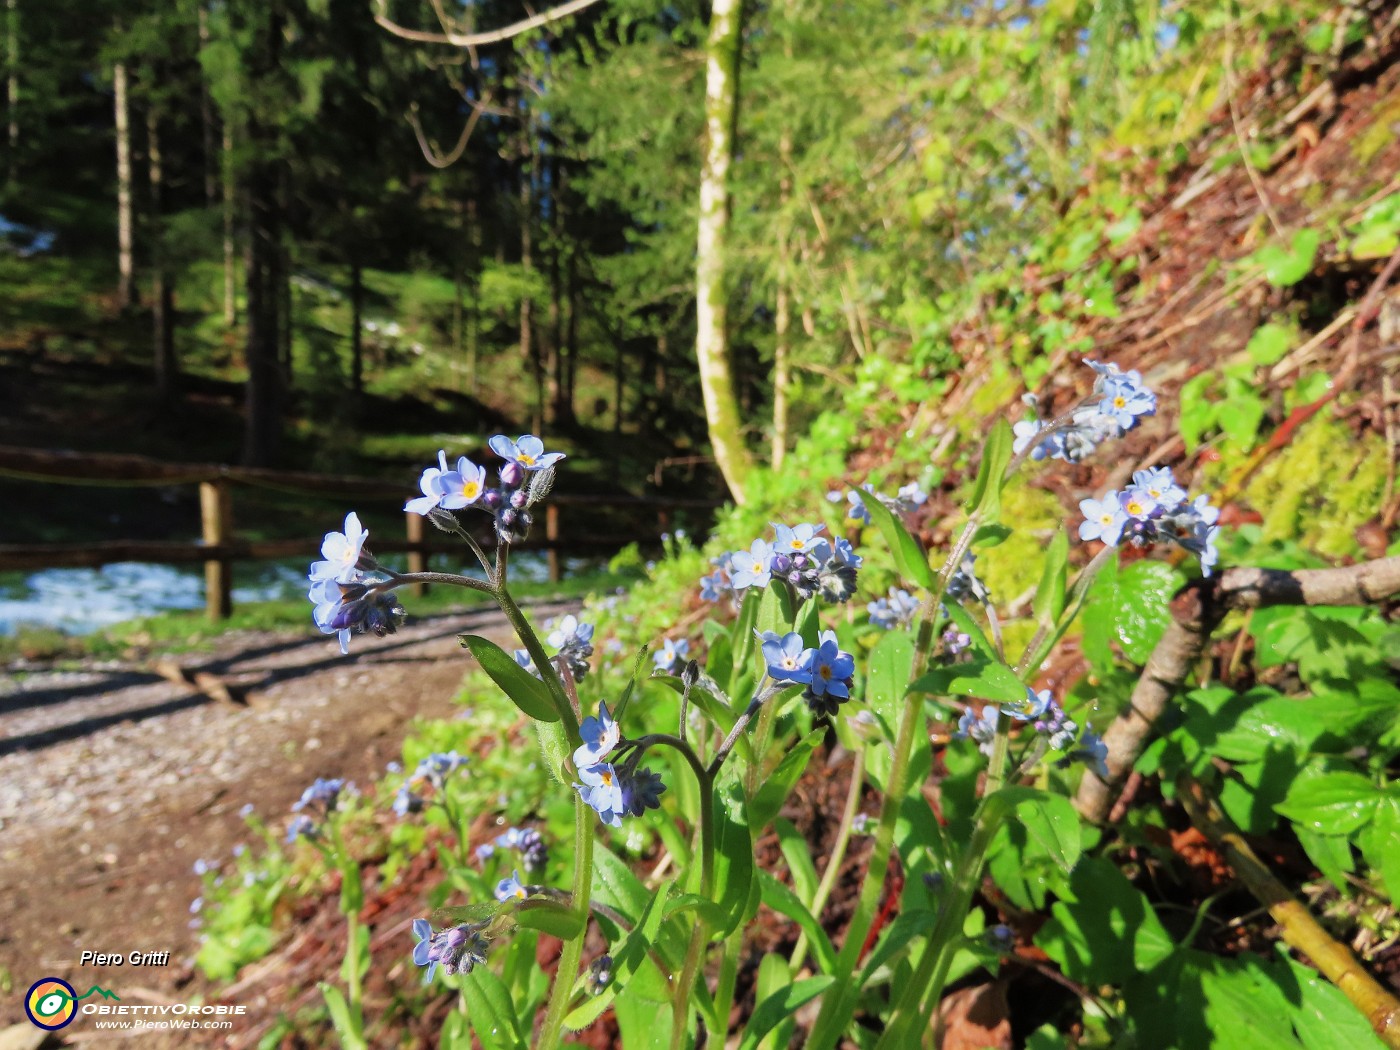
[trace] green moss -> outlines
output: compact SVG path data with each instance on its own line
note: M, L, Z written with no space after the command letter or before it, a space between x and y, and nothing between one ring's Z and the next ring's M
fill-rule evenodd
M1339 557L1356 552L1355 529L1378 513L1385 484L1387 451L1383 438L1369 433L1357 441L1341 424L1329 419L1316 419L1301 428L1290 444L1261 468L1245 489L1245 498L1263 516L1262 539L1267 540L1292 540L1327 557ZM1332 479L1328 484L1318 483L1323 478Z
M1351 150L1358 163L1366 164L1372 161L1377 155L1394 141L1394 124L1400 117L1400 99L1396 99L1377 108L1374 112L1372 125L1353 140Z
M1064 521L1065 513L1058 499L1051 493L1029 486L1021 479L1012 479L1003 492L1002 522L1015 530L1002 544L978 554L977 571L1000 606L1004 606L1037 584L1041 576L1044 552L1054 531Z

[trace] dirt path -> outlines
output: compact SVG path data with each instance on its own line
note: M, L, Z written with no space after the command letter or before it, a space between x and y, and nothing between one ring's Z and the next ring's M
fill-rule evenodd
M333 639L246 633L225 635L216 653L180 658L184 668L208 670L225 680L246 705L221 702L137 668L104 664L79 672L40 672L0 677L0 990L0 1027L25 1021L21 999L40 976L60 976L84 991L92 982L124 990L123 1000L165 997L190 980L190 960L197 945L188 907L201 888L192 867L199 858L221 858L250 837L239 811L249 803L275 827L285 820L290 805L317 775L367 780L397 756L413 716L449 716L467 663L455 635L467 629L504 639L509 631L497 612L483 611L420 620L389 639L355 638L351 657L342 657ZM143 968L78 966L81 951L170 953L168 966ZM536 605L531 616L544 618L569 609L569 603Z

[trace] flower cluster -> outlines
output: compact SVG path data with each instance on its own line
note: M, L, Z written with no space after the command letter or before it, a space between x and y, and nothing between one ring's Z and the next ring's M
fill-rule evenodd
M700 577L700 598L705 601L717 603L726 598L737 604L739 595L734 586L728 569L731 556L725 555L710 560L715 570L712 574Z
M494 488L486 486L486 469L463 456L458 459L454 469L449 468L445 452L440 450L438 466L425 468L420 478L421 496L406 502L404 510L431 518L436 515L476 506L493 515L498 539L503 543L519 543L525 538L532 523L529 507L546 495L551 485L554 465L566 457L562 453L545 451L543 443L538 437L526 434L513 441L504 435L495 435L487 442L492 451L505 461L498 471L498 485Z
M1133 483L1122 491L1112 490L1100 500L1088 499L1081 501L1080 508L1086 519L1079 527L1080 538L1087 541L1097 539L1112 547L1124 540L1139 548L1161 540L1174 542L1198 557L1204 575L1209 576L1218 560L1216 545L1219 512L1204 494L1189 503L1186 491L1177 484L1169 467L1134 472Z
M348 653L348 642L352 632L370 631L381 637L396 631L404 620L404 609L390 589L374 575L379 569L378 562L363 548L369 534L353 511L345 518L344 531L325 534L321 549L323 559L312 564L308 574L311 585L308 596L313 605L313 619L322 633L338 635L342 654Z
M844 499L848 503L847 518L869 525L872 520L864 501L866 496L871 496L896 513L910 513L927 501L928 496L916 482L910 482L899 489L896 497L889 497L877 492L870 483L863 484L860 490L850 490L843 495L838 489L828 493L827 497L830 502L839 503Z
M418 812L425 806L425 800L419 788L423 786L430 787L436 795L445 789L447 778L459 768L467 764L468 759L454 751L444 753L433 753L420 760L413 774L409 776L399 788L393 804L393 811L401 817Z
M647 809L660 808L660 795L667 789L658 773L636 767L643 751L639 747L627 761L619 765L604 761L614 750L624 745L620 727L603 702L598 715L585 718L579 728L583 743L572 755L580 782L573 784L585 803L595 810L603 822L620 828L623 815L641 816Z
M804 599L819 594L829 602L845 602L855 593L857 570L863 561L843 537L830 541L819 535L826 527L819 524L800 524L793 526L774 524L775 540L771 543L756 538L748 549L733 552L728 558L729 584L737 593L752 587L765 588L773 578L785 581ZM702 580L702 596L706 589L718 595L720 587L708 577Z
M564 662L575 681L581 681L587 676L590 667L588 660L594 653L592 642L595 626L579 620L570 614L563 617L550 631L545 640L546 644L555 650L555 659ZM518 648L513 654L516 661L521 667L540 678L540 672L534 665L528 650Z
M289 823L285 841L289 844L301 837L313 841L320 837L321 827L319 821L304 810L317 809L322 821L334 810L342 793L353 789L353 785L347 785L343 779L317 778L315 782L306 789L292 808L298 815Z
M834 716L842 702L850 698L855 664L852 654L840 650L835 633L828 630L821 633L817 647L806 647L800 633L791 632L781 636L773 632L762 632L759 637L768 675L776 682L787 682L804 685L803 698L816 716Z
M503 833L497 836L493 843L484 844L476 849L476 854L479 859L485 861L493 855L496 849L511 849L521 854L521 862L527 871L543 870L548 861L548 848L538 830L531 828L510 827Z
M1036 691L1028 687L1025 701L1006 705L988 704L977 714L969 707L961 716L953 739L972 739L984 754L990 754L1000 715L1004 712L1016 721L1029 723L1036 734L1044 739L1049 749L1065 753L1058 764L1065 765L1080 761L1093 768L1102 776L1106 775L1107 746L1088 724L1081 730L1053 698L1049 690Z
M1034 417L1014 424L1014 452L1019 453L1033 445L1030 457L1035 460L1050 458L1078 463L1105 441L1120 437L1135 427L1143 417L1156 414L1157 396L1143 384L1141 373L1134 371L1123 372L1115 365L1085 359L1097 375L1093 393L1071 416L1071 422L1050 428Z
M885 630L911 626L921 605L908 591L892 586L889 590L887 598L881 598L869 603L867 607L871 623Z
M487 942L482 933L485 923L463 923L435 932L428 921L422 918L413 920L412 931L418 942L413 950L413 960L416 965L426 967L425 983L431 981L438 965L442 965L445 973L450 976L456 973L469 974L473 968L486 962Z
M970 552L965 554L958 569L950 576L944 596L955 601L964 602L970 598L984 605L989 599L989 591L975 573L976 556Z

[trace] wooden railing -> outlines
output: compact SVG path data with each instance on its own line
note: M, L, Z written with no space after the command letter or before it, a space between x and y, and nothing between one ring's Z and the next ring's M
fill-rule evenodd
M226 618L232 611L231 565L235 562L319 556L320 536L303 539L243 540L233 531L233 488L242 485L326 496L402 500L416 494L415 479L397 483L376 479L209 464L174 464L135 455L100 454L0 446L0 478L78 485L199 486L202 540L196 541L106 540L81 544L0 544L0 571L71 567L96 567L117 562L204 563L207 613L212 620ZM655 511L658 534L671 528L671 511L682 509L713 510L719 501L689 498L613 495L582 496L555 492L546 501L543 537L516 546L519 550L545 550L550 581L561 579L560 550L615 550L630 542L651 539L657 534L587 534L571 529L567 542L561 539L560 517L562 508ZM374 553L407 553L409 572L423 571L429 553L461 551L460 544L428 528L420 515L406 513L404 540L375 536Z

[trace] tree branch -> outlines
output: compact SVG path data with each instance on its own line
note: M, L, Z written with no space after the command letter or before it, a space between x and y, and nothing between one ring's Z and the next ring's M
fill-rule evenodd
M404 39L421 43L442 44L464 48L471 48L508 40L531 30L565 18L599 2L599 0L572 0L498 29L471 33L445 31L441 33L412 29L399 24L387 18L385 0L378 0L374 17L376 23L389 32Z
M433 166L440 169L448 167L457 161L462 155L474 129L483 113L488 111L491 96L489 92L480 103L467 99L472 111L454 148L445 155L439 155L428 141L417 116L417 104L412 106L406 116L413 129L425 159Z
M1228 569L1218 579L1192 581L1176 595L1171 604L1173 620L1149 658L1127 706L1103 736L1108 748L1108 777L1102 780L1091 770L1085 773L1076 798L1076 806L1084 818L1099 823L1109 814L1115 796L1148 743L1158 719L1199 662L1213 632L1228 611L1284 605L1343 606L1373 604L1400 591L1400 555L1343 568L1289 571L1243 567Z
M1307 959L1358 1008L1386 1046L1400 1048L1400 1003L1379 983L1345 946L1339 943L1320 926L1303 904L1296 900L1253 851L1200 784L1184 776L1178 782L1178 796L1194 824L1219 846L1235 873L1279 925L1283 940Z

